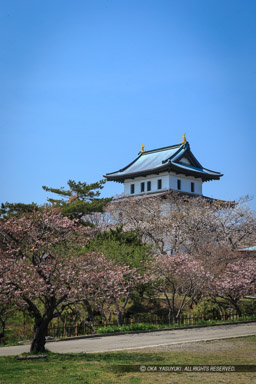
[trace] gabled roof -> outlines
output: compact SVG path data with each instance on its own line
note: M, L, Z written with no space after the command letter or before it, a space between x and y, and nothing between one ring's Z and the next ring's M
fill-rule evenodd
M158 174L166 171L173 172L180 174L188 175L200 178L205 181L216 179L217 181L222 175L221 173L209 170L203 167L191 152L189 143L185 141L185 143L139 153L137 158L125 167L116 172L108 173L104 176L110 181L124 182L124 180L140 176L146 176L150 174Z

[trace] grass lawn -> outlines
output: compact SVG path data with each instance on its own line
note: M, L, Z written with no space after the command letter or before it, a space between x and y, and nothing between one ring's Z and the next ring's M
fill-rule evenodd
M34 360L18 360L14 357L0 357L0 384L71 384L75 383L86 384L96 384L100 383L107 384L121 383L140 384L170 383L175 384L206 383L222 383L239 384L256 383L256 373L157 373L123 372L113 369L115 365L125 364L138 365L171 364L184 365L231 365L256 364L256 336L208 342L192 343L180 345L160 347L154 350L150 349L137 350L126 352L121 352L94 354L60 354L48 353L46 359Z

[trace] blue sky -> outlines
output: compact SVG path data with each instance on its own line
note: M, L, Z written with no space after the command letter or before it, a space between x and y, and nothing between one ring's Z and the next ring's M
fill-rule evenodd
M143 143L147 150L179 143L184 132L196 157L207 168L224 173L222 180L204 183L204 195L231 201L247 194L256 196L255 166L256 118L256 2L252 0L241 1L231 0L138 0L134 1L86 0L1 0L0 5L0 151L1 177L0 202L31 202L44 203L49 195L41 189L42 185L53 187L65 186L68 179L92 182L102 179L103 174L118 170L135 158ZM110 181L103 190L104 197L122 193L122 185ZM255 198L250 207L256 209Z

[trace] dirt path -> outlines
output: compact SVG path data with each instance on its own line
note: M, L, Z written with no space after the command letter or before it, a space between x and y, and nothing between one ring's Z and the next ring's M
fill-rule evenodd
M55 342L50 342L46 344L46 348L52 352L63 353L77 353L84 352L89 353L104 352L150 348L155 349L161 347L161 348L173 345L183 344L201 341L220 340L235 337L247 336L256 334L256 322L254 323L229 325L225 325L214 327L187 329L177 329L165 331L133 334L120 335L116 335L105 337L88 338ZM29 352L29 345L23 346L4 347L0 348L0 356L9 355L16 355L25 352Z

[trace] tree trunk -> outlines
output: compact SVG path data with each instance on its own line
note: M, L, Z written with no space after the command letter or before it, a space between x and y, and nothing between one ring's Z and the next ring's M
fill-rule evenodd
M178 322L177 313L176 309L174 308L172 308L172 323L175 324Z
M164 294L167 302L168 308L168 321L169 325L174 324L176 321L175 316L174 295L172 295L172 299L170 300L166 291L163 291Z
M172 311L170 307L168 309L168 323L170 326L172 322L171 319Z
M83 319L84 323L89 330L91 334L95 334L96 332L96 331L93 324L89 321L88 322L85 318L84 321Z
M0 317L1 329L0 333L0 337L4 338L2 337L4 337L5 329L5 321L3 320L4 319Z
M94 321L94 315L93 310L88 300L86 299L85 298L83 302L87 310L88 316L89 321L93 323Z
M242 313L240 308L238 304L239 299L237 302L235 299L234 299L230 297L230 300L232 304L237 312L238 316L241 317L242 315Z
M119 327L123 326L122 325L122 315L121 311L118 311L117 314L117 322Z
M35 352L33 353L40 352L44 352L45 350L46 337L48 332L48 326L50 321L46 320L40 320L42 321L36 323L34 327L34 335L30 350L30 352Z

